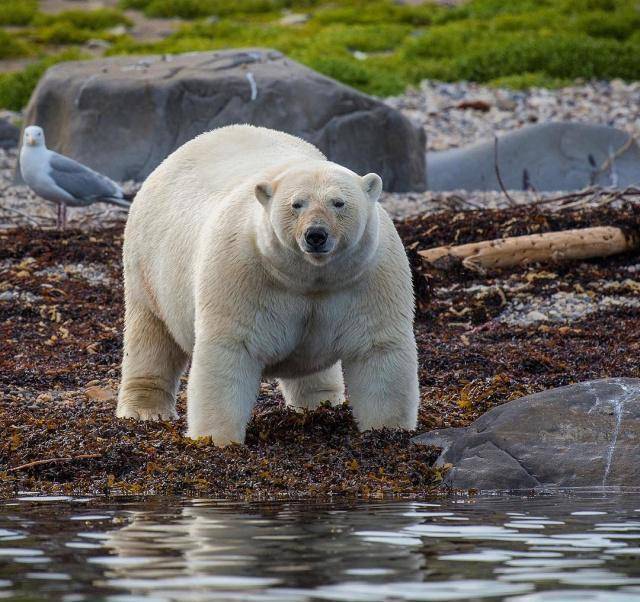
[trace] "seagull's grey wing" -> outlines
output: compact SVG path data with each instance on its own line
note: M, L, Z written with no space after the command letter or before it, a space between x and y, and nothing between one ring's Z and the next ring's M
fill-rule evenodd
M108 197L120 197L122 193L119 187L108 178L69 158L52 152L50 156L50 176L58 186L78 200L87 200Z

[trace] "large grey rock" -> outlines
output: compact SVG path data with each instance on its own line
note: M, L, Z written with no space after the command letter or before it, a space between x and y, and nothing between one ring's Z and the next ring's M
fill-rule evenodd
M400 113L375 99L317 73L271 50L248 49L229 51L184 54L175 56L117 57L92 61L64 62L49 69L35 90L27 109L25 123L43 126L50 147L118 180L143 179L171 152L200 133L233 123L246 123L277 129L299 136L320 148L329 158L361 174L373 171L381 175L388 191L423 190L425 185L425 136L422 128L415 126Z
M20 135L20 129L11 123L8 119L0 118L0 148L13 148L18 146Z
M494 490L560 487L640 486L640 379L615 378L587 382L546 391L509 402L486 413L468 427L439 430L416 437L414 443L442 447L442 452L437 464L453 463L444 483L456 488Z
M513 190L520 190L531 186L540 191L565 190L577 190L593 184L604 186L626 186L640 184L640 149L627 133L610 127L577 123L552 122L523 128L499 137L498 150L498 163L500 174L506 188ZM495 167L494 139L464 148L427 153L427 188L436 191L461 189L468 190L500 190ZM610 166L605 165L609 158L617 153Z

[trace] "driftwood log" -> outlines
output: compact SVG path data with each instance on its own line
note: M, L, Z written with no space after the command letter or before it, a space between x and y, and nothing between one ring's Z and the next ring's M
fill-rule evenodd
M628 235L619 228L604 226L588 228L504 238L455 246L444 246L417 252L425 261L443 267L461 261L465 267L478 271L493 268L510 267L532 263L604 257L632 250L638 247L638 237Z

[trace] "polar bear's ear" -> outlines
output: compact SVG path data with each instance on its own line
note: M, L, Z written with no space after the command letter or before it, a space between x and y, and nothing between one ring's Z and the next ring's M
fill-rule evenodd
M269 203L273 197L274 192L273 187L270 183L266 182L262 182L257 184L255 188L255 195L258 200L262 205L266 207Z
M381 194L383 185L380 176L374 173L370 173L362 177L362 186L365 193L374 204L379 198Z

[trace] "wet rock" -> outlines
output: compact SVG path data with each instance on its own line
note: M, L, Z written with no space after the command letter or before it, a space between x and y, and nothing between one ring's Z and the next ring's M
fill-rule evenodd
M640 379L626 378L613 378L587 382L549 390L521 398L492 409L466 428L454 428L435 431L413 438L415 444L440 446L443 450L436 464L454 464L445 479L445 484L461 489L524 489L554 487L640 486Z
M526 127L499 137L497 162L502 180L506 188L516 190L533 189L541 191L562 190L576 190L591 185L624 187L640 183L640 149L634 139L626 132L605 126L563 122L553 122ZM427 153L427 185L430 190L499 190L500 186L496 172L496 159L494 140L488 140L468 147Z
M25 124L37 123L45 129L49 146L119 181L144 179L167 155L184 143L203 132L233 123L245 123L277 129L299 136L316 145L332 160L345 165L358 173L377 172L382 176L386 189L392 191L425 190L425 132L396 110L373 98L319 74L272 50L247 49L165 56L115 57L93 61L64 62L49 69L34 92L25 117Z

